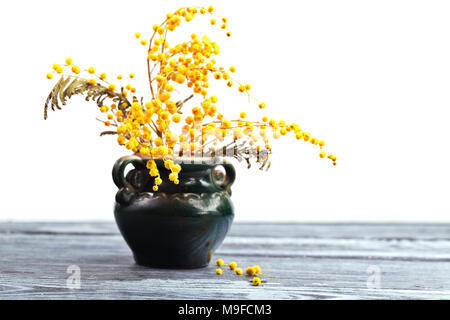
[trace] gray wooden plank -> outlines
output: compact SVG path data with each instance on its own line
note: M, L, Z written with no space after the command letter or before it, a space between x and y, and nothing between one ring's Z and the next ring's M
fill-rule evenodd
M227 262L234 260L242 267L259 264L264 272L265 287L252 287L247 276L238 276L227 270L220 276L215 275L215 267L212 263L208 268L189 270L171 270L147 268L135 265L130 252L120 235L114 223L0 223L0 299L317 299L450 299L450 241L449 237L450 225L386 224L367 225L361 224L275 224L235 223L230 233L213 258L221 257ZM66 286L68 265L78 265L81 271L81 289L71 289ZM366 269L370 266L375 266L381 270L379 289L369 289L366 284L369 276Z

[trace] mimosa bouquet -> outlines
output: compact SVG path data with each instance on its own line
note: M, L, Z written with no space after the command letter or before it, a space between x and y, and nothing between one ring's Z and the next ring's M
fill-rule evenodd
M102 115L100 121L108 128L100 135L115 135L118 144L148 159L147 166L149 173L154 180L153 191L157 192L162 180L154 159L162 159L166 169L170 171L169 180L178 185L183 163L173 162L179 158L192 157L214 158L225 157L234 157L240 161L245 160L249 167L253 160L263 169L270 166L269 157L272 151L271 140L290 135L300 141L307 142L319 149L319 158L329 158L336 166L336 156L324 150L325 142L296 124L274 119L262 114L260 119L248 120L244 110L235 117L225 116L224 107L218 97L209 91L211 81L217 81L230 90L230 94L239 94L248 99L250 107L266 110L266 104L252 95L251 85L233 77L237 69L233 66L220 66L216 59L220 52L219 45L207 36L192 35L182 43L169 43L170 34L178 30L180 26L201 16L209 21L209 25L222 29L226 38L231 36L228 26L228 19L215 14L214 7L205 8L201 7L184 7L167 14L165 18L160 24L154 25L150 36L146 39L139 33L134 34L137 40L145 49L148 75L148 88L147 97L140 95L132 84L135 79L135 74L109 76L103 72L99 72L93 67L79 67L68 57L63 64L53 64L53 71L47 74L48 79L59 78L46 100L43 118L47 118L49 107L53 110L60 109L73 95L84 95L87 101L95 101Z

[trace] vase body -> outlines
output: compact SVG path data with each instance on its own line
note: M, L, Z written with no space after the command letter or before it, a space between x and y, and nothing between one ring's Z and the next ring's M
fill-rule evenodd
M234 217L234 209L230 198L231 194L230 188L235 178L235 172L233 166L226 162L214 163L189 160L177 161L183 168L179 174L179 184L175 185L168 177L170 171L165 168L162 160L155 160L163 183L159 187L158 191L153 192L154 178L149 175L149 171L146 167L147 160L135 155L123 157L117 160L113 170L113 179L119 189L116 195L114 213L117 224L122 235L132 251L137 264L154 267L167 268L194 268L207 266L215 249L220 245L228 232ZM135 167L124 176L124 169L129 163Z

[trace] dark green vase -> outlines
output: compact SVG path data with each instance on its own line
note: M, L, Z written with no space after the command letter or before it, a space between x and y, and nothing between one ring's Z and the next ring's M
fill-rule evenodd
M120 231L132 251L137 264L154 267L167 268L194 268L207 266L215 249L222 243L232 223L234 216L234 209L230 198L231 194L230 188L235 178L235 171L233 166L228 162L214 163L195 161L177 161L182 167L179 177L180 182L177 186L169 180L168 176L170 172L164 168L163 160L155 160L163 181L157 192L153 192L154 178L149 175L149 171L146 167L146 159L136 155L129 155L117 160L112 171L113 179L119 190L116 195L115 218ZM124 175L125 167L131 163L135 168Z

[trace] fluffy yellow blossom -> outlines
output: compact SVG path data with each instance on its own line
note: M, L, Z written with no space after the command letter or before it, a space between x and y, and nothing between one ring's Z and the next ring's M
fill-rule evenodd
M159 100L162 102L165 102L170 99L171 96L170 93L166 92L164 92L159 96Z
M81 69L77 66L73 65L71 70L72 70L73 73L78 74L80 73Z
M236 262L232 261L231 263L230 261L229 268L232 270L234 270L237 266Z
M247 267L246 269L246 273L247 275L252 276L256 274L256 270L252 267Z
M240 268L235 268L235 270L234 270L237 275L242 275L243 273L242 269Z
M175 79L175 81L179 84L183 84L185 81L185 76L181 74L177 73L179 74L176 74Z
M172 117L172 121L176 122L174 123L179 123L181 120L181 116L177 114Z
M223 265L224 263L223 259L217 259L216 263L219 267Z
M47 73L46 77L48 78L46 79L52 79L53 78L53 74L51 73Z
M163 143L162 139L159 137L157 137L154 142L157 147L161 146Z
M122 135L118 135L117 140L117 142L121 145L125 144L126 140L126 138Z
M178 174L174 172L173 172L169 174L169 179L170 181L174 181L177 180L178 176Z
M259 286L261 283L261 281L259 277L254 277L252 281L252 284L255 286Z
M218 275L222 275L223 272L222 269L218 268L216 270L216 274Z

